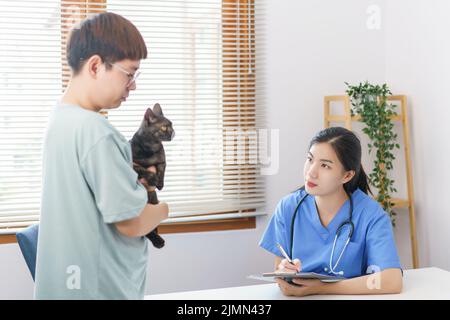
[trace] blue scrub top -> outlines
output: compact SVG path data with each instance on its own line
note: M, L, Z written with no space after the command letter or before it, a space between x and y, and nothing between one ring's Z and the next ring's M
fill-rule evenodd
M326 228L322 224L315 203L315 196L308 196L299 208L294 224L293 255L291 251L290 237L292 216L296 207L302 197L306 194L306 190L299 190L286 196L279 202L259 245L279 257L284 258L276 245L278 242L292 258L302 260L302 272L314 272L324 274L329 274L329 263L336 232L340 225L349 218L350 201L347 200ZM352 219L355 228L351 239L339 263L333 271L338 272L342 271L345 278L356 277L390 268L401 268L393 235L391 221L388 215L377 202L359 189L352 194L353 204L353 215ZM338 237L332 263L334 266L347 240L350 228L346 225Z

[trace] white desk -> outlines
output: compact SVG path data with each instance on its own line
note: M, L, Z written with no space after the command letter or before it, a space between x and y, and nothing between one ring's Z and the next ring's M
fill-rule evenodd
M348 299L352 300L359 299L444 299L450 299L450 272L437 268L424 268L404 271L403 286L403 290L401 294L391 295L318 295L303 297L287 297L282 294L276 283L216 289L208 290L181 292L146 296L145 300L267 300L290 299Z

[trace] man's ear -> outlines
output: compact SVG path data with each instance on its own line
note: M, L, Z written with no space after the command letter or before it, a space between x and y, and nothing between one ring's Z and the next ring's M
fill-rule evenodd
M343 184L344 184L352 180L355 175L355 171L353 170L351 170L346 172L343 178Z
M103 63L103 62L102 58L98 55L92 55L87 61L84 67L87 67L89 75L94 78L96 78L100 68Z

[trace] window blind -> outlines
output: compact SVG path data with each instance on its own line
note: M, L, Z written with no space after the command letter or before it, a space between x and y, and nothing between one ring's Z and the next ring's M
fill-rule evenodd
M157 102L161 104L165 116L173 122L176 135L173 141L164 143L167 161L164 189L158 193L159 200L169 203L171 213L166 223L253 216L262 213L261 209L264 205L264 178L261 174L259 160L259 128L264 128L263 109L256 105L256 82L255 21L257 9L253 0L137 1L110 0L106 1L0 1L0 75L0 228L4 234L38 221L40 202L42 151L42 143L49 112L67 84L70 74L64 55L68 32L73 25L90 14L105 11L117 13L132 21L141 32L148 47L149 57L141 62L141 74L137 82L137 88L120 108L107 112L108 120L129 139L138 128L146 109Z
M42 142L48 115L61 91L62 76L60 43L61 39L58 1L10 1L0 0L0 227L4 233L12 232L38 220L40 207L42 152Z

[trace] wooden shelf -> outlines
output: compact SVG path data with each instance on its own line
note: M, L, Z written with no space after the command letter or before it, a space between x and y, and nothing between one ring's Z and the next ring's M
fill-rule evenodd
M405 95L393 95L386 98L389 101L399 102L399 113L390 118L395 121L400 121L403 131L403 138L404 140L403 147L405 154L405 165L407 181L407 189L408 199L392 198L393 208L407 208L409 212L411 246L413 265L414 269L419 267L417 246L416 229L413 185L409 141L409 130L407 112L407 100ZM345 95L324 96L324 127L326 128L330 127L332 122L339 123L343 123L346 128L351 130L353 122L361 121L361 116L357 115L351 116L351 105L349 96ZM335 115L331 114L331 103L338 103L343 105L344 114L340 115Z
M391 203L394 203L393 208L409 208L410 204L408 199L395 198L391 198ZM375 200L375 199L373 196L372 198Z
M328 115L326 118L327 121L332 122L344 122L347 120L347 116L343 115ZM389 118L395 121L403 121L402 116L397 114L397 115L392 116ZM361 121L361 116L359 115L354 115L356 116L351 116L351 121L355 122L360 121Z
M392 197L391 202L394 203L393 208L408 208L410 207L409 200L407 199L393 198Z

